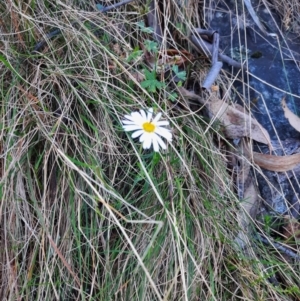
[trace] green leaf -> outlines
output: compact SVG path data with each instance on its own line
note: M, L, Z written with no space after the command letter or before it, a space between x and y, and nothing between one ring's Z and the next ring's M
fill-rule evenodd
M154 53L157 53L158 51L158 43L150 40L145 40L144 44L147 51Z
M136 60L137 58L142 56L143 52L143 51L138 48L135 48L131 54L130 54L126 60L126 62L130 63L132 61Z
M160 153L158 153L154 152L153 157L153 159L152 162L154 168L161 160L161 158Z
M175 92L171 93L170 93L168 97L170 101L175 102L178 97L178 94Z
M151 72L147 70L144 70L145 74L146 80L145 80L141 82L141 86L149 92L155 93L158 88L158 90L166 86L165 85L165 84L161 82L156 79L156 72L154 71Z
M0 62L1 62L10 70L20 79L23 80L23 78L21 76L14 68L10 63L7 59L6 61L5 55L4 57L1 53L0 56Z
M141 30L142 32L147 33L153 33L153 28L149 27L145 27L144 21L141 21L137 23L137 25Z
M148 80L156 80L156 73L157 72L153 71L152 72L146 69L144 71L145 74L145 78Z
M180 80L185 81L186 79L186 71L179 71L179 69L177 65L173 65L175 66L172 66L172 70Z
M89 168L94 169L94 166L88 164L84 162L78 160L72 157L68 156L67 156L72 163L73 163L77 166L81 167L85 167Z
M158 90L164 87L164 84L156 80L146 80L142 82L141 81L141 86L147 90L148 91L154 93L158 88Z

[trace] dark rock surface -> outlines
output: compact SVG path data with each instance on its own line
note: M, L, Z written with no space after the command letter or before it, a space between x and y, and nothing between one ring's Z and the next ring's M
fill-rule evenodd
M234 84L236 91L236 100L243 99L252 109L253 115L269 133L273 143L277 150L277 155L281 155L300 141L300 133L291 127L284 115L281 105L281 99L285 94L288 106L295 113L300 115L300 36L293 32L285 32L279 16L265 7L261 1L252 1L253 8L267 31L266 35L260 30L251 17L246 8L240 4L244 2L239 0L236 6L236 1L232 0L218 3L214 10L207 11L209 29L217 30L220 35L220 47L225 54L237 60L244 61L249 70L241 72L228 66L224 67L234 75L239 72L240 74ZM296 170L288 174L265 171L263 175L257 175L259 182L261 196L271 207L276 213L285 214L290 206L294 206L289 213L298 218L299 198L300 189L299 184L300 172ZM287 144L287 148L278 142L279 140ZM296 152L300 152L300 148L294 147Z

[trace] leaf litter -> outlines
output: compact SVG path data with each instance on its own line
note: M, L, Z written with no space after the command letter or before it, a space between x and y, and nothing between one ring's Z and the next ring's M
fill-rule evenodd
M235 242L239 248L245 249L249 244L249 228L251 221L255 218L259 208L259 190L251 172L251 162L256 166L275 172L300 171L300 153L291 154L282 156L260 153L251 150L248 143L245 139L251 139L264 144L268 146L269 152L273 151L273 144L267 131L256 119L239 104L230 104L217 97L215 93L211 93L209 99L205 100L197 94L182 87L178 88L181 95L186 98L196 100L208 109L210 117L212 123L218 121L221 126L221 132L227 139L240 139L240 142L235 149L231 149L231 157L235 158L232 168L235 172L235 179L237 194L240 201L240 208L237 215L237 218L240 229L236 235ZM300 127L299 118L287 108L285 101L282 101L285 114L292 126L297 129Z

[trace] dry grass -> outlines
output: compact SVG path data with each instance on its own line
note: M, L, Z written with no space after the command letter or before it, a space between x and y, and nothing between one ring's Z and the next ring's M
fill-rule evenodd
M147 7L145 3L135 2L105 15L96 11L95 6L84 1L8 1L0 4L1 116L0 203L0 300L241 300L298 300L299 270L273 249L274 254L256 241L249 252L237 249L233 242L238 229L237 214L239 202L234 192L232 179L226 170L226 165L213 128L207 128L206 120L180 98L181 105L168 100L169 89L162 89L156 93L147 92L134 77L135 72L147 68L140 53L136 52L135 47L141 48L150 35L141 31L136 23L144 20ZM174 139L167 152L160 155L145 151L122 130L120 120L126 113L149 106L162 110L170 121ZM182 34L201 24L201 15L196 14L197 1L189 1L183 8L170 1L165 7L165 30L162 47L192 49ZM34 46L54 28L59 28L62 34L52 40L46 39L46 46L38 53L32 53ZM269 279L276 274L282 276L284 285L275 286ZM167 29L182 25L178 40L172 40L173 33ZM206 74L206 68L197 63L191 73ZM223 74L221 85L230 85ZM127 57L136 53L136 59L129 61Z

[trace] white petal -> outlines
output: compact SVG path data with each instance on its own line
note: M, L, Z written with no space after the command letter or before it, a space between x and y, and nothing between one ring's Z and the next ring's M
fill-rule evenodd
M146 134L144 133L140 136L139 141L142 142L145 140L146 136Z
M167 120L163 121L159 121L154 124L157 126L164 126L169 125L169 121L165 121Z
M147 118L146 114L144 110L140 110L141 115L146 122Z
M153 137L153 141L152 139L153 144L153 148L155 152L159 152L159 145L157 140L156 137Z
M156 139L159 144L160 145L162 149L166 149L168 147L166 145L161 138L157 135L156 136L154 139Z
M136 122L128 120L122 120L120 121L124 124L132 125L137 123Z
M144 122L145 119L142 116L139 112L132 112L131 115L125 115L125 119L126 118L129 120L134 122L135 123L139 124L143 122Z
M161 127L157 127L155 131L155 133L165 138L166 140L171 141L172 139L172 133L167 129Z
M124 118L126 118L126 119L131 121L134 122L135 122L135 118L133 114L135 112L131 113L130 115L125 115Z
M123 128L125 131L128 131L141 130L141 126L137 125L124 125Z
M144 134L143 141L147 140L151 141L149 142L152 143L152 139L155 134L153 133L144 132Z
M135 132L130 136L133 138L135 138L143 134L145 132L143 130L139 130Z
M124 116L125 119L121 120L124 131L133 131L132 138L136 138L139 137L139 141L144 149L150 149L153 143L153 149L155 152L159 152L160 148L165 149L168 147L161 137L165 138L168 142L172 140L172 134L170 130L164 127L165 126L169 125L169 121L165 120L159 121L162 115L161 111L153 117L153 108L147 108L134 112L133 112ZM156 127L154 132L150 133L146 132L143 128L143 124L146 122L152 122Z
M147 120L149 123L152 119L153 113L153 108L149 108L147 112L148 113L147 116Z
M151 147L152 141L152 135L145 135L143 144L143 148L145 149L149 149Z
M157 121L161 118L162 114L160 111L155 117L153 120L153 123L159 122Z
M132 118L132 116L130 115L124 115L124 118L131 120Z

